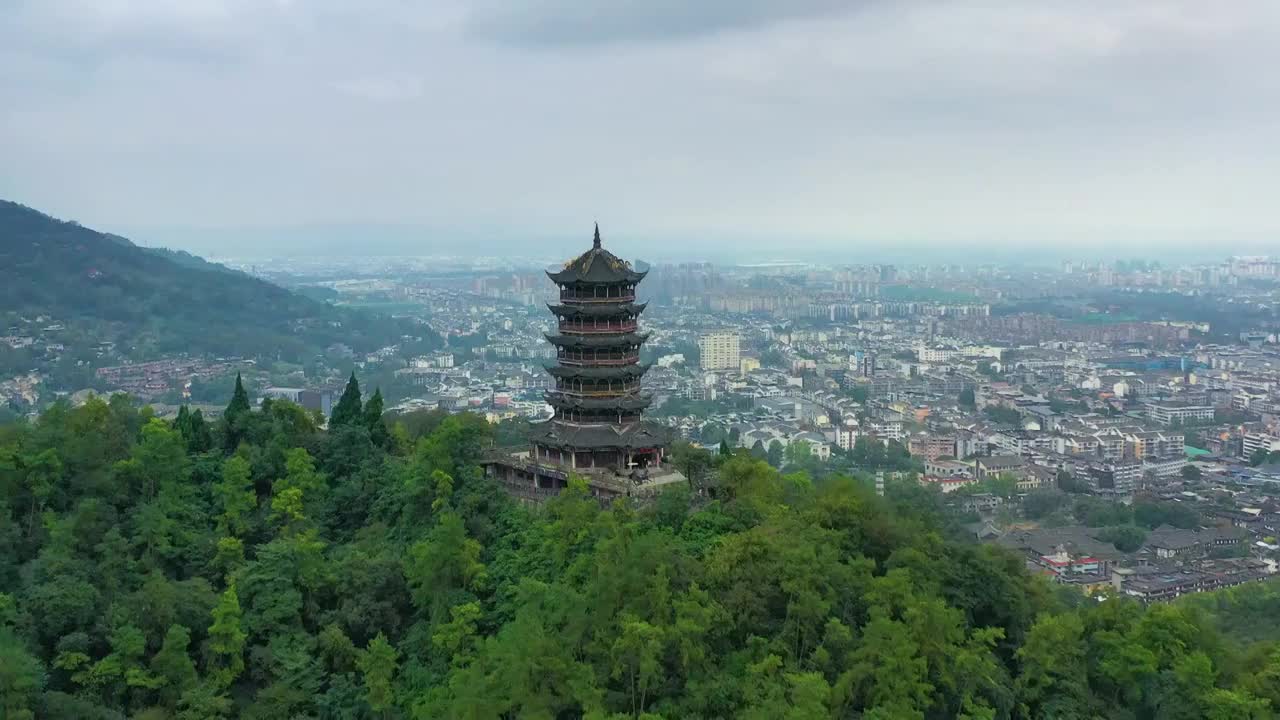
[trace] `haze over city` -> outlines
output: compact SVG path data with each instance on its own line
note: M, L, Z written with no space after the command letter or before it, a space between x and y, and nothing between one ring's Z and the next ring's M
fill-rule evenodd
M1280 720L1280 146L1280 1L1268 0L0 0L0 717L4 720L503 720Z
M1280 176L1276 147L1279 5L1265 0L1061 3L796 0L792 2L392 2L201 0L16 0L0 24L0 195L137 241L216 255L506 253L536 249L559 258L582 245L594 219L601 221L611 246L629 257L737 259L796 257L901 261L924 249L935 259L994 259L1159 253L1193 257L1262 251L1273 246L1280 221L1271 196Z

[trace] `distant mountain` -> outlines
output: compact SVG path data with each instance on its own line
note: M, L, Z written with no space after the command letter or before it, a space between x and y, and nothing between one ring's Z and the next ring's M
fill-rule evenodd
M189 252L164 248L147 248L139 248L148 252L154 253L166 258L179 265L189 268L214 272L228 273L248 277L241 272L217 263L211 262ZM120 237L131 245L132 243Z
M23 205L0 200L0 335L7 327L40 315L66 327L68 333L83 343L111 341L125 354L138 358L177 353L200 355L262 357L302 362L338 342L360 353L399 342L403 336L416 337L423 346L436 346L439 340L430 329L405 320L391 319L329 305L184 252L139 247L124 238L55 219Z

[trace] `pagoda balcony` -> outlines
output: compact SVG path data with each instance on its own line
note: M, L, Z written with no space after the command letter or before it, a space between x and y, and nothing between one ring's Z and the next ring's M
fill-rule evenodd
M641 388L641 380L637 377L636 379L626 380L615 380L598 383L584 383L574 380L558 379L553 391L561 394L584 398L610 398L639 392Z
M640 389L640 385L637 383L622 389L606 390L583 390L558 387L554 390L561 395L583 398L606 398L610 399L619 398L623 398L636 392Z
M634 288L604 288L596 287L576 289L576 288L561 288L560 301L570 303L611 303L634 302L636 297Z
M630 354L603 356L574 356L564 355L557 358L560 363L566 365L591 367L592 366L609 367L633 364L639 361L639 352Z
M564 422L586 424L630 424L641 421L641 413L616 413L612 414L588 413L571 410L565 410L556 412L556 419Z
M625 333L633 333L639 328L636 319L625 321L614 321L582 323L561 322L558 329L562 333L584 334Z

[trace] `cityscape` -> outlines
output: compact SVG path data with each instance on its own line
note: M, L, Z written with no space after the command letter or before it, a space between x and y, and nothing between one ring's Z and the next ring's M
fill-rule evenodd
M633 346L650 418L678 447L748 452L783 471L864 476L882 492L886 482L908 479L943 495L978 539L1025 553L1030 569L1089 592L1106 586L1149 602L1256 580L1276 572L1280 548L1280 258L1234 256L1215 263L1170 267L1154 261L1064 262L1058 267L825 265L720 266L707 263L653 264L633 294L643 313L643 344ZM324 298L336 306L383 311L429 327L443 339L440 347L422 355L395 344L361 354L338 342L305 365L249 359L139 356L109 345L78 348L55 317L21 318L0 341L36 360L34 367L0 382L9 413L34 413L45 400L121 392L150 403L159 417L173 417L185 405L217 419L238 373L257 399L284 398L327 417L351 372L380 391L392 413L432 410L474 413L506 429L517 445L555 414L546 392L554 387L556 286L542 268L432 259L350 269L346 262L227 261L227 265ZM1098 503L1174 508L1181 522L1118 522L1133 534L1091 522ZM93 357L86 387L56 386L39 369L63 356ZM669 477L697 483L676 464Z
M0 23L0 720L1280 720L1280 160L1279 5L1275 0L869 1L795 0L363 0L12 0Z

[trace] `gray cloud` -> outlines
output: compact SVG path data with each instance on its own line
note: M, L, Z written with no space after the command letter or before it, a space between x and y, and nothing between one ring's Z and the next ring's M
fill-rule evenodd
M0 29L0 195L104 227L137 230L150 240L181 245L255 228L255 247L277 227L424 227L422 244L387 240L421 253L449 237L504 239L566 237L547 252L573 249L587 220L599 218L617 242L695 254L701 246L768 252L797 245L860 256L892 246L1115 247L1263 244L1280 230L1271 190L1280 180L1275 128L1280 119L1279 5L1272 0L1239 0L1227 6L1195 0L1078 0L1072 3L985 2L699 3L610 4L591 0L489 5L459 1L333 0L21 0Z
M617 0L609 2L582 2L578 0L527 0L523 2L488 0L478 5L470 21L470 29L477 35L519 45L589 45L625 42L670 41L724 32L762 27L782 21L820 17L846 11L861 3L848 0Z

